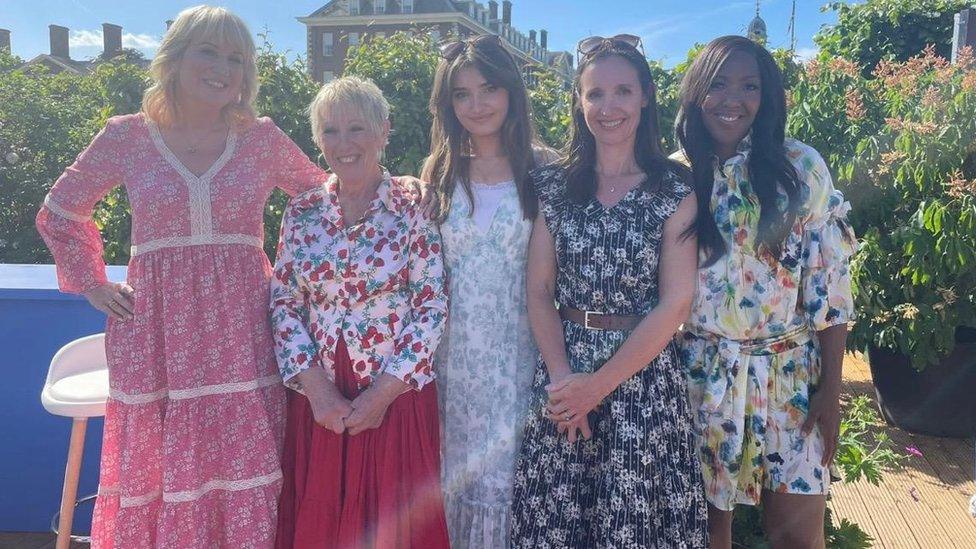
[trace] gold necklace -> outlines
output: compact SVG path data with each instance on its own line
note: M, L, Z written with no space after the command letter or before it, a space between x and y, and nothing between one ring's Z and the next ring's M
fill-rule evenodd
M212 134L224 131L226 128L215 128L208 130L199 138L184 148L185 153L193 155L197 154L200 150L202 146Z

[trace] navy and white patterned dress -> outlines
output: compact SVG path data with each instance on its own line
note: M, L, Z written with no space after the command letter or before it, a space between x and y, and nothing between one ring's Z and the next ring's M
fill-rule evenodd
M530 414L516 466L511 536L513 548L643 548L662 547L703 548L707 546L706 513L699 462L696 458L692 418L687 400L685 379L672 342L649 365L622 384L589 415L593 438L570 444L545 415L547 371L540 355L537 361ZM540 211L554 240L557 259L556 301L574 308L617 315L645 315L658 304L658 271L664 223L691 191L675 174L666 176L660 189L649 191L637 186L612 207L606 209L595 199L581 206L566 199L564 171L556 167L546 167L532 173L540 198ZM590 330L572 322L563 321L566 349L573 372L591 372L601 367L623 343L630 332Z

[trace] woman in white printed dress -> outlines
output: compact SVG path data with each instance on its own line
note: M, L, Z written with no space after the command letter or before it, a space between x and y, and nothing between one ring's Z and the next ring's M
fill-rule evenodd
M323 183L325 176L268 118L256 118L252 104L257 88L254 44L242 20L223 8L202 6L182 11L168 31L150 70L155 83L144 95L142 113L113 117L54 185L37 217L37 225L55 259L62 291L82 294L109 317L106 343L111 391L106 410L99 491L91 541L96 548L189 547L272 547L281 477L279 456L284 428L284 391L277 373L267 309L271 268L263 249L263 209L274 186L293 194ZM102 255L102 241L91 214L95 204L115 186L124 184L132 209L132 247L127 284L107 283Z
M513 471L523 416L527 409L536 349L529 330L525 297L525 279L528 238L538 205L527 174L545 150L533 148L533 131L525 86L517 65L495 34L443 45L429 108L434 118L430 154L421 178L431 182L444 245L451 300L447 333L437 355L443 440L442 474L449 531L454 548L490 549L507 547Z
M682 358L688 374L689 396L698 421L698 455L702 463L712 548L731 548L733 510L737 504L763 505L767 534L773 548L824 547L823 522L830 477L828 468L837 445L840 418L839 393L847 324L853 313L849 261L857 245L846 217L847 205L842 194L833 188L829 170L816 150L785 135L787 110L781 72L767 49L742 36L725 36L709 42L684 76L676 133L683 149L674 156L691 166L699 210L697 224L701 257L697 293L681 339Z

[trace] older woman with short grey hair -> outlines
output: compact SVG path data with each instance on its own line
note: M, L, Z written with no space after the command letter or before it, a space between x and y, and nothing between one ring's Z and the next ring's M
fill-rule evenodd
M282 548L321 547L449 547L439 480L439 443L437 399L430 359L444 329L447 307L439 233L403 180L391 176L379 163L390 129L388 103L373 82L346 76L323 86L309 108L314 138L333 174L323 186L293 197L285 211L272 284L272 318L279 371L290 390L284 460L285 483L280 506L277 546Z

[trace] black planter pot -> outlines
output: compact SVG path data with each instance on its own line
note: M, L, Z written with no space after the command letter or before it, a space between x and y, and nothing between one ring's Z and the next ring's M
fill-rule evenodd
M909 432L934 436L961 438L973 437L976 432L976 328L959 327L956 333L956 344L952 352L940 362L919 372L912 368L907 357L891 350L868 347L868 358L879 405L887 422Z

